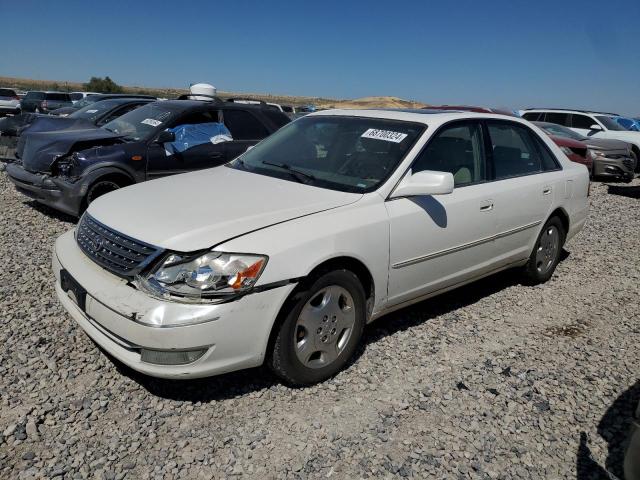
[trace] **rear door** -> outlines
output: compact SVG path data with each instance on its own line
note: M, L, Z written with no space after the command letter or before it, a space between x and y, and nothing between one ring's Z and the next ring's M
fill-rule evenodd
M389 215L390 229L389 301L392 306L476 277L492 269L496 255L495 243L492 238L496 233L496 215L500 213L495 207L494 186L487 181L490 174L486 162L484 134L480 121L464 121L449 123L436 133L416 159L410 173L426 170L451 172L454 176L455 187L452 194L391 199L385 203Z
M553 199L555 194L563 195L565 186L561 183L561 170L551 151L531 129L519 123L508 121L488 120L485 125L487 136L490 142L488 147L493 171L493 182L494 188L493 199L496 210L497 232L496 246L499 252L498 265L504 265L519 261L528 257L542 225L549 214Z
M225 125L231 133L233 140L224 144L226 160L230 161L246 151L250 147L256 144L261 140L269 135L269 131L259 118L249 111L237 108L229 108L223 110L223 121Z

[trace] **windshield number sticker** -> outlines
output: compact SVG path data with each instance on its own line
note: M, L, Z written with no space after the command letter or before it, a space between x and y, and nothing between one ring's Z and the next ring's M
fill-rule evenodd
M162 122L161 121L149 118L147 118L140 122L143 124L146 124L155 127L160 126Z
M89 113L89 114L98 112L98 110L96 109L90 109L92 110L88 110L84 113Z
M395 143L399 143L403 141L407 136L407 134L392 131L375 129L369 129L360 136L363 138L376 139Z

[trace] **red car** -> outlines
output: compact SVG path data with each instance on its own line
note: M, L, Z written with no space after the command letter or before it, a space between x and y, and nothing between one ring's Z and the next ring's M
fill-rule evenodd
M588 148L586 144L578 141L566 138L548 135L561 149L570 160L579 163L584 164L588 169L591 176L593 170L593 161L591 157L588 153ZM492 113L513 116L517 116L509 111L501 109L473 106L449 105L442 105L438 106L423 107L429 110L449 110L468 111L482 113Z
M549 136L561 149L570 160L585 165L588 169L591 177L593 170L593 161L591 157L588 153L588 148L586 144L575 140L551 135Z

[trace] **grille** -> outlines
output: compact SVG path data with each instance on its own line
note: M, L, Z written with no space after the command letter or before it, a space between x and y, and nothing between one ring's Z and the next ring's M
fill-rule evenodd
M79 222L76 233L76 240L79 246L86 255L99 265L118 276L130 278L137 274L162 252L161 249L134 239L115 231L95 220L89 215L85 213Z

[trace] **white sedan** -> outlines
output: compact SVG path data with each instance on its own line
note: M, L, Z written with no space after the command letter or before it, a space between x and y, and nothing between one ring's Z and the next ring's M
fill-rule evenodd
M519 267L530 284L547 281L554 272L564 243L580 231L587 217L589 180L585 166L569 161L547 135L524 120L493 114L433 111L335 110L316 113L296 120L225 166L137 184L108 194L92 203L76 228L57 239L53 261L58 298L87 334L118 360L147 375L169 378L204 377L267 363L286 382L297 385L313 384L332 376L346 364L361 340L365 324L394 310L508 268Z

